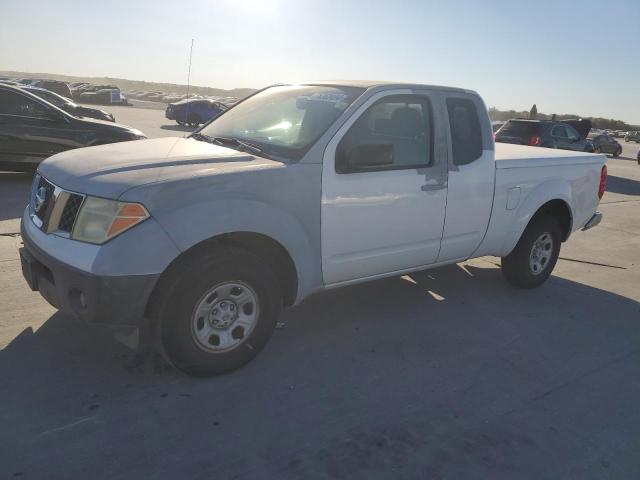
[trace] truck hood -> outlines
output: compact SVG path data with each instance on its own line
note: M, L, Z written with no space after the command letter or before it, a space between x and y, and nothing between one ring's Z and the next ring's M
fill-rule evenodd
M157 139L132 141L72 150L60 153L48 158L41 163L38 169L39 173L57 186L75 192L110 198L118 198L129 189L147 184L177 180L183 178L209 176L251 170L283 167L282 163L193 139L171 137Z

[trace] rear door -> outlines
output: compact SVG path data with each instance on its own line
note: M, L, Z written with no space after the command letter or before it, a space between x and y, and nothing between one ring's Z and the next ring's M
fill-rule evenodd
M487 110L478 96L466 94L446 94L445 107L448 116L449 138L448 184L446 214L442 243L438 262L467 259L477 249L485 235L489 222L493 201L495 174L494 149Z
M321 216L322 262L324 283L328 285L404 271L434 263L438 256L444 220L446 193L446 137L437 92L401 89L373 94L345 123L328 144L323 159Z

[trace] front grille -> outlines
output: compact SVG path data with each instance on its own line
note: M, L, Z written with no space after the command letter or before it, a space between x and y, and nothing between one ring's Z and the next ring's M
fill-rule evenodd
M40 229L46 233L57 233L63 236L68 236L71 232L84 199L84 195L79 194L61 189L50 182L42 176L38 176L34 182L35 186L33 191L29 210L32 220Z
M77 194L71 193L64 207L62 214L58 223L58 230L71 233L78 213L84 199L84 197Z
M40 201L36 201L34 208L35 215L42 221L45 219L53 201L55 186L49 182L44 177L40 177L35 194L40 197Z

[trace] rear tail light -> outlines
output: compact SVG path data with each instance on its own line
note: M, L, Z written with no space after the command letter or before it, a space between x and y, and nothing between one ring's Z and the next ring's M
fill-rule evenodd
M535 135L531 137L529 143L530 146L537 146L541 144L542 142L541 136Z
M604 164L601 170L600 181L598 192L598 195L599 199L602 199L605 192L607 179L607 168Z

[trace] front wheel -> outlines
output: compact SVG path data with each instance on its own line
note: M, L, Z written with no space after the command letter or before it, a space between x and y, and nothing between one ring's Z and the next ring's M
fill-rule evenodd
M185 122L184 121L180 121L178 120L176 121L179 126L184 126L185 124Z
M520 288L534 288L544 283L551 274L559 256L561 241L561 229L556 219L548 215L544 215L533 219L527 227L515 248L510 254L502 258L502 271L505 278L512 284Z
M254 358L266 344L274 330L282 303L277 279L269 267L258 257L242 249L221 247L213 251L188 258L171 276L163 294L162 306L155 319L160 351L173 366L189 375L203 377L225 373L239 368Z
M619 147L615 152L614 154L613 152L613 157L616 158L617 158L621 155L622 151L621 147Z

